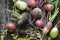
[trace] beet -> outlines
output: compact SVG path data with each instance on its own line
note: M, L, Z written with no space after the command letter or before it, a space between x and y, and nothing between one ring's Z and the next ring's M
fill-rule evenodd
M36 20L35 25L36 23L36 26L40 27L44 27L44 22L41 20Z
M12 32L16 29L16 25L12 22L8 22L10 23L7 23L6 28L11 32Z
M45 10L49 12L51 12L54 8L55 7L51 4L46 4L44 7Z
M31 16L34 18L41 18L42 14L42 13L41 9L37 7L38 8L34 8L31 12Z
M37 2L34 0L28 0L27 4L28 2L28 6L33 7L33 8L37 6Z

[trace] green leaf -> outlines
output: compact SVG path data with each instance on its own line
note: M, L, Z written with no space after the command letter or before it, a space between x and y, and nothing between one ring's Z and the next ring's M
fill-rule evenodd
M51 19L48 20L52 22L53 22L57 15L59 11L57 10L60 8L57 8L54 12L54 14Z
M8 10L6 11L11 12L11 16L12 15L18 19L20 19L20 14L17 12L7 9L4 10Z
M55 0L54 3L55 10L58 6L58 4L59 0Z

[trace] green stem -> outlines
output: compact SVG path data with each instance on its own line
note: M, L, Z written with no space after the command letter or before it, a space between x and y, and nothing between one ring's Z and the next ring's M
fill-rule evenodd
M57 15L59 11L57 10L60 8L58 8L54 11L54 15L51 17L52 18L48 20L52 22L53 22Z
M19 0L11 0L15 3Z
M40 39L41 40L43 40L44 36L44 33Z
M49 21L51 18L51 12L49 12Z
M7 33L7 28L6 30L2 32L1 39L2 40L4 40L4 38Z
M45 4L47 0L44 0Z
M17 12L6 9L4 10L6 10L12 13L10 14L18 18L19 20L21 15Z
M51 40L53 38L49 37L48 36L48 40Z

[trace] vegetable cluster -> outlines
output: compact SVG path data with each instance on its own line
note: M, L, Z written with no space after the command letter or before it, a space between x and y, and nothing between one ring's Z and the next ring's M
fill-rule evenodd
M48 1L47 0L27 0L27 2L25 2L23 0L13 0L13 3L14 5L13 5L13 9L12 10L9 10L9 9L5 9L7 11L11 12L11 16L14 16L14 18L12 18L11 21L6 24L6 30L7 30L6 32L9 31L10 33L14 33L14 34L11 34L12 37L14 40L17 40L18 39L18 40L43 40L44 37L45 37L45 35L48 35L48 33L51 33L49 34L49 37L47 36L49 38L50 37L52 39L52 38L56 38L58 36L58 27L57 26L58 26L59 22L56 25L55 27L53 27L53 22L55 19L59 11L58 11L59 8L58 8L58 0L53 0L52 2L51 0ZM3 38L1 38L3 40ZM46 20L44 21L44 20ZM13 22L13 21L15 21ZM16 31L18 31L16 32ZM45 19L44 19L45 18ZM13 21L12 20L13 20ZM46 23L45 23L46 22ZM52 28L53 27L53 28ZM2 34L3 35L3 34ZM23 37L22 37L23 36Z

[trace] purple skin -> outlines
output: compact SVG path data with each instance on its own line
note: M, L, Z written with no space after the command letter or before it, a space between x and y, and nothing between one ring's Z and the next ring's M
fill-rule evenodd
M38 4L39 8L40 6L41 8L44 3L43 0L39 0Z

